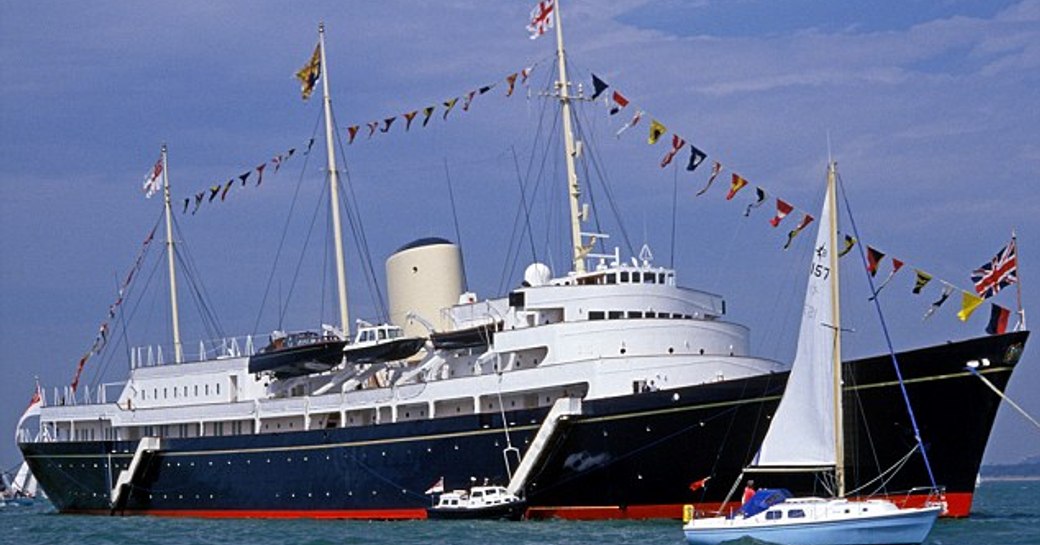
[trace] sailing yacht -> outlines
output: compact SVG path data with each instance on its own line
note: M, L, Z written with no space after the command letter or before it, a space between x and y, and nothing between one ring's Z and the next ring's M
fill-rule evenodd
M714 545L746 536L771 543L795 545L829 545L920 544L925 540L943 507L938 503L917 507L899 507L890 501L873 499L853 501L845 497L842 375L841 370L841 341L835 166L831 163L828 170L827 190L807 286L797 351L786 390L755 459L747 471L804 472L834 471L835 498L793 497L784 489L760 489L733 515L691 519L683 527L689 545Z
M18 443L24 457L59 512L214 517L284 517L402 519L427 517L427 485L438 476L450 482L488 482L526 500L526 516L577 518L679 518L685 503L708 507L725 501L724 491L711 486L694 495L687 483L710 474L714 482L736 479L758 447L788 381L788 364L751 354L749 328L729 320L724 296L683 286L676 270L655 263L649 251L630 257L604 247L605 234L589 232L584 212L588 190L575 163L583 157L571 126L582 95L566 73L560 0L554 2L558 77L551 95L559 105L567 175L558 188L570 211L570 260L561 272L533 262L514 288L486 299L463 291L461 248L446 239L428 238L407 242L386 261L391 322L402 331L386 329L387 338L429 337L418 353L389 362L361 353L369 341L360 330L353 363L349 344L329 362L312 368L298 360L266 369L250 335L200 344L197 353L182 344L177 326L172 233L167 229L174 350L173 362L140 356L160 352L133 348L126 382L76 393L68 388L44 396L38 417L18 426ZM1006 387L1029 333L1022 331L918 349L899 354L922 399L964 399L920 416L929 429L936 474L951 490L951 513L968 514L974 481L999 401L962 367L969 361L986 362L978 368L1000 388ZM844 362L867 412L847 423L880 438L876 451L852 442L845 469L857 488L888 467L904 459L906 416L889 401L896 392L885 356ZM340 203L323 28L318 28L330 203ZM340 329L346 332L349 322L338 206L332 206ZM923 468L906 464L887 481L910 502L924 503L928 496L905 492L922 479ZM790 487L798 493L812 493L812 481ZM168 219L169 182L163 169Z

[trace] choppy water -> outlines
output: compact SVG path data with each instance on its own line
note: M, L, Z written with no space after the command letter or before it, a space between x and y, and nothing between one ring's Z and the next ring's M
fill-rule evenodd
M383 522L285 520L213 520L145 517L58 516L49 505L38 504L32 507L0 507L0 543L62 545L134 544L151 545L226 544L257 545L289 544L298 545L328 545L361 544L365 545L452 544L564 545L593 543L600 545L685 544L679 521L624 521L590 522L558 521L493 522L429 521ZM927 542L932 545L1040 545L1040 499L1036 496L1040 481L984 482L977 493L973 518L966 520L940 520Z

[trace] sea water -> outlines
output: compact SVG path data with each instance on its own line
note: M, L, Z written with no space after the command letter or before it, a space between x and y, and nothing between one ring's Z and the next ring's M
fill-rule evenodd
M365 545L498 544L518 545L589 544L604 545L685 544L680 521L565 521L559 520L511 522L472 521L410 521L388 522L304 520L220 520L148 517L116 517L59 515L45 501L31 507L0 507L0 544L66 545L130 544L155 545L229 544L244 545L330 545L353 544ZM1040 545L1040 481L983 482L977 492L972 518L963 520L940 520L926 542L933 545ZM751 540L741 540L741 545L756 543Z

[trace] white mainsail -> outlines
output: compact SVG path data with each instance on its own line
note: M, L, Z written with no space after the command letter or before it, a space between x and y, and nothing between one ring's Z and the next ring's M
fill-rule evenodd
M835 413L836 393L833 361L838 350L839 321L835 317L835 304L834 283L837 279L832 254L835 240L832 213L832 192L828 191L821 214L808 281L796 355L785 391L762 444L751 466L781 468L833 467L837 464Z

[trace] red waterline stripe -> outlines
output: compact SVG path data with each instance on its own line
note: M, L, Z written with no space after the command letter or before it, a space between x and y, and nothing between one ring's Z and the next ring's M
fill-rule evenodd
M115 513L119 515L144 515L168 517L185 517L219 519L241 518L274 519L349 519L372 520L411 520L427 518L425 509L324 510L196 510L152 509L146 510L129 510ZM533 519L602 520L681 519L684 504L653 504L625 506L559 506L529 507L525 518ZM941 516L952 518L963 518L969 516L973 498L973 492L946 493L947 511ZM904 507L921 507L930 497L925 494L878 496ZM718 512L721 503L691 503L699 512ZM105 515L111 514L108 510L67 510L66 513ZM730 502L730 508L740 507L735 503Z

